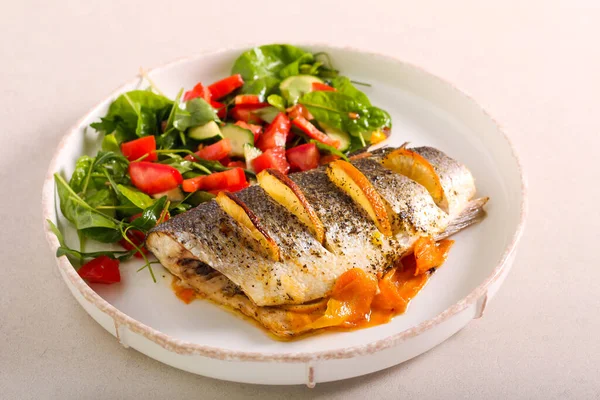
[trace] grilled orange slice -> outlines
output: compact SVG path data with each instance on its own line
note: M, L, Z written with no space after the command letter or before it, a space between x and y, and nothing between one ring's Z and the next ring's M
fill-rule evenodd
M326 171L328 176L333 183L351 197L355 203L364 209L376 225L381 233L388 236L392 236L392 230L390 220L385 203L368 179L354 166L348 162L342 160L338 160L330 163Z
M272 239L266 230L261 224L259 219L236 195L229 192L220 192L215 199L221 208L239 224L247 230L253 238L257 240L268 256L272 259L276 261L280 260L279 248L275 241Z
M426 159L419 154L405 148L400 148L386 155L382 162L383 166L395 172L403 175L415 181L425 187L428 191L437 205L444 204L444 193L440 179L433 167Z
M324 226L311 205L306 199L299 187L289 178L277 170L273 169L267 169L257 175L258 182L262 189L272 198L297 217L302 223L308 227L314 236L320 243L324 243L325 233Z

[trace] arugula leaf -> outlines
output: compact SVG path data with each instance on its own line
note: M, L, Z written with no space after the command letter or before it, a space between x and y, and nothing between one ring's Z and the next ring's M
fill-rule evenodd
M56 257L66 255L77 270L78 262L82 262L86 259L93 259L104 255L123 261L131 257L135 251L109 251L87 252L83 252L72 249L66 245L66 243L62 234L58 228L50 219L46 220L49 225L52 232L54 233L58 240L60 245L56 253Z
M184 131L188 128L205 124L211 121L220 121L216 114L215 109L203 99L199 98L196 98L185 102L185 109L181 109L181 107L177 106L173 120L173 126L180 131Z
M134 188L118 184L117 186L118 192L132 204L142 210L147 208L154 204L154 199L142 192Z
M349 161L346 155L340 151L336 148L323 143L313 139L312 140L311 138L310 143L314 143L319 150L322 151L326 152L330 154L338 156L344 160Z
M391 126L391 119L388 113L376 107L369 107L362 104L346 94L338 92L328 91L318 91L305 94L300 98L299 102L307 107L316 120L346 132L353 136L359 136L368 140L372 132L379 128Z
M281 96L274 94L267 96L267 102L272 106L276 108L281 112L285 112L285 100Z
M291 45L272 44L253 48L241 54L235 62L232 69L232 74L239 73L246 82L251 82L244 85L241 92L265 95L270 94L277 86L280 80L279 72L287 66L294 63L307 54L312 58L311 54ZM298 66L293 65L289 67L289 71L299 68L299 63Z
M371 103L367 96L361 91L356 88L351 82L349 78L342 76L338 76L331 81L332 86L339 92L347 95L351 97L360 103L366 106L371 106Z
M80 197L73 190L57 172L54 176L60 201L60 208L65 218L71 222L85 236L103 242L110 243L118 241L121 237L119 227L122 223L114 219L93 208Z
M107 115L98 122L91 124L93 128L105 134L109 134L116 131L116 138L118 143L147 135L159 133L159 125L164 115L169 113L174 102L167 98L149 91L141 90L134 90L121 95L114 101L110 105Z
M150 206L143 211L142 215L131 222L131 226L142 231L146 233L147 231L156 226L159 219L164 210L168 209L168 205L167 196L163 196Z

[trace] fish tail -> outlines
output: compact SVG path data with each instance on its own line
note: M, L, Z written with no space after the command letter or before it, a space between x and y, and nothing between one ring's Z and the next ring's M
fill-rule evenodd
M483 207L488 201L490 197L482 197L470 201L462 212L454 219L450 223L446 230L435 237L436 240L444 239L472 225L481 221L485 217L486 213Z

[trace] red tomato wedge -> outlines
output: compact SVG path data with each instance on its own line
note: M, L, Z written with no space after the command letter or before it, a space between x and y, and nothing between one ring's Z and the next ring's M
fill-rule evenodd
M260 101L260 97L257 95L239 95L235 96L235 103L236 105L247 104L258 104L262 101Z
M156 161L158 158L156 152L156 141L154 136L147 136L127 142L121 143L121 151L126 158L130 161L134 161L146 155L148 156L143 161Z
M183 181L182 187L185 192L193 192L199 190L204 190L208 191L217 190L223 190L232 187L240 186L247 183L243 168L235 168L226 171L213 173L209 175L204 175L189 179Z
M291 127L289 118L285 114L280 112L257 141L256 146L257 147L264 152L269 149L277 147L284 147Z
M215 195L219 195L217 194L222 191L227 191L233 193L239 191L248 187L250 183L246 183L238 185L227 187L222 189L210 190L208 192Z
M221 119L226 119L227 109L225 105L225 104L212 100L210 102L211 106L217 110L217 116Z
M246 163L243 161L231 161L226 164L227 167L238 168L246 168Z
M177 169L167 165L145 162L131 162L128 169L132 184L137 188L148 194L154 194L170 190L176 188L183 180L182 176Z
M121 278L119 268L120 262L107 256L100 256L86 263L78 270L78 274L84 279L91 283L97 283L108 284L120 282Z
M307 108L300 104L297 104L292 107L291 107L286 110L290 119L294 119L298 117L303 117L308 120L310 120L314 119L314 118Z
M290 149L286 151L286 156L292 170L293 171L307 171L316 168L319 164L320 158L320 154L315 144L313 143L308 143Z
M210 103L212 96L210 90L202 85L202 83L198 83L192 90L185 93L183 97L183 101L187 101L191 100L195 98L201 98Z
M238 121L234 124L249 130L254 134L254 141L256 142L263 131L262 126L253 124L250 124L243 121Z
M312 91L337 91L336 89L326 84L318 82L313 82L312 85Z
M290 171L290 166L287 161L285 155L285 149L282 147L273 147L265 151L259 156L252 160L252 165L254 170L257 174L263 170L268 168L275 169L279 170L281 173L286 174Z
M244 104L238 105L231 109L230 112L231 117L236 120L246 122L250 124L259 124L263 121L256 115L252 112L258 109L268 106L268 103L259 103L257 104Z
M303 117L296 117L292 122L292 124L300 129L310 137L318 141L336 148L340 147L340 143L339 141L328 136L324 133L320 131L311 123Z
M211 145L200 148L195 154L200 158L206 160L220 160L228 156L228 155L231 150L230 138L226 138L219 141ZM183 158L186 160L193 161L197 159L193 156L189 155Z
M244 82L240 74L236 74L229 77L225 78L210 85L208 88L210 90L213 99L217 100L223 97L232 92L236 89L242 86Z
M145 234L138 230L131 229L127 231L127 236L129 240L139 248L140 248L142 253L148 254L148 251L144 245L145 239ZM118 242L124 249L129 250L133 250L135 247L124 238ZM141 253L138 251L133 255L137 258L143 258ZM137 215L141 217L141 214ZM132 218L132 220L136 218Z

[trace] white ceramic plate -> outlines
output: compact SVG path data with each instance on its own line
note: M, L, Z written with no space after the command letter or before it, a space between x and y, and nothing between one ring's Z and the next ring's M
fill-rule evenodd
M255 325L206 301L197 301L187 306L175 297L170 288L171 277L163 268L155 267L159 283L153 283L146 271L135 273L140 262L132 261L122 264L122 284L87 286L64 257L57 259L60 272L74 296L91 316L122 343L164 363L201 375L240 382L271 384L314 384L362 375L398 364L430 349L463 328L472 319L481 316L486 304L498 289L509 269L523 228L525 209L524 179L514 150L497 123L470 98L446 82L414 66L389 57L352 49L315 45L302 46L313 51L328 51L336 67L353 80L368 82L373 86L363 89L375 104L389 111L393 119L393 134L388 144L397 146L408 140L414 145L430 145L438 148L466 164L474 174L480 195L489 196L488 216L482 223L459 234L448 260L411 304L407 312L384 325L346 333L327 333L291 342L277 342ZM58 172L70 177L76 158L85 153L94 155L100 142L96 133L87 127L105 113L110 102L121 93L140 86L140 78L120 88L86 115L65 136L54 155L43 190L43 217L56 221L72 246L77 244L76 231L59 214L52 173ZM210 82L228 75L234 60L245 48L239 48L204 54L175 62L151 71L149 76L172 99L181 87L190 88L198 81ZM45 227L51 250L56 250L59 242Z

